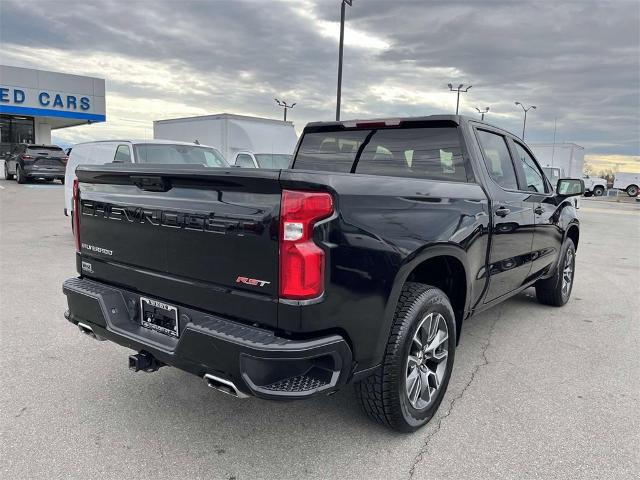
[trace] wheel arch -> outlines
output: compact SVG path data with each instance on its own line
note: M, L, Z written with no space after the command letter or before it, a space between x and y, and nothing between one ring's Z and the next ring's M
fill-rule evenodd
M577 251L580 236L579 229L578 225L575 223L570 225L568 229L567 228L566 238L570 238L573 242L576 250Z
M411 281L428 284L441 289L447 294L454 310L456 325L457 340L459 340L462 323L469 309L470 290L472 283L470 278L466 252L460 246L447 244L443 245L428 246L407 258L403 265L398 270L385 308L383 324L378 336L376 347L375 358L381 359L390 333L398 300L403 287L407 281ZM458 288L463 281L463 289ZM447 275L441 275L444 271Z

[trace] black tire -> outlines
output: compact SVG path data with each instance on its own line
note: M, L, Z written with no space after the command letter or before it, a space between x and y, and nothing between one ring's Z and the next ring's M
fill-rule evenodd
M451 374L454 360L456 343L456 325L453 310L447 296L439 288L417 283L407 283L403 288L397 306L382 365L378 371L355 384L356 394L363 409L370 418L397 431L412 432L426 424L436 412L446 391ZM431 314L445 321L448 337L441 343L447 347L446 359L441 360L445 365L443 375L434 393L429 395L429 402L422 410L413 407L407 391L407 386L409 367L409 355L415 346L414 337L417 331ZM424 390L419 385L417 390Z
M566 304L570 297L574 282L575 270L575 245L571 239L567 238L563 244L560 259L555 274L551 277L547 279L539 281L535 284L536 294L538 301L543 304L553 306L562 306ZM569 261L571 265L570 280L568 287L565 290L563 280L565 276L565 271Z
M594 194L592 192L586 191L584 193L585 198L586 197L590 197Z
M16 165L16 179L17 183L22 184L23 184L27 183L27 179L24 174L20 165Z
M605 189L601 186L598 186L593 189L593 195L597 197L603 196L604 194Z
M14 176L14 175L9 173L7 163L5 160L4 165L4 179L7 180L12 180Z
M634 185L629 185L626 190L627 195L630 197L636 197L638 194L638 186Z

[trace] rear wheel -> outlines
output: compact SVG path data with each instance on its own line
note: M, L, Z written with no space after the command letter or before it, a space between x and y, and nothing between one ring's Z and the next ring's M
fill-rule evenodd
M556 272L551 278L539 281L535 285L537 299L540 303L553 306L563 306L568 302L572 290L575 272L575 247L573 242L569 237L565 241L561 250L561 257Z
M17 183L22 184L23 184L27 183L27 178L26 178L22 169L19 164L16 167L16 179Z
M631 185L627 187L626 192L628 196L632 197L636 197L638 194L638 186L634 185Z
M355 385L356 394L364 410L371 419L402 432L415 431L429 421L438 409L447 388L453 365L456 345L456 330L454 314L450 303L445 293L434 287L416 283L407 283L403 288L397 307L382 366L378 371Z
M600 186L598 186L593 189L593 195L597 197L602 196L603 196L605 190L604 187Z
M5 160L4 165L4 176L5 180L12 180L13 178L13 174L10 174L8 170L7 162Z

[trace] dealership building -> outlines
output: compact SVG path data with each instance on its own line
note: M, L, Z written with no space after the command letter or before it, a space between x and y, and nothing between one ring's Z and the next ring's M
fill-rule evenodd
M0 156L10 149L12 144L23 143L50 144L52 130L105 121L105 79L31 69L0 65Z

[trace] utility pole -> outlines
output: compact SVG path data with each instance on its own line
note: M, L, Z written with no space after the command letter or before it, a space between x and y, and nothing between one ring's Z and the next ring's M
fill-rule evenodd
M552 152L551 165L553 168L554 164L555 146L556 142L557 122L557 117L555 117L554 120L554 128L553 139Z
M489 112L490 108L491 107L484 107L486 108L482 110L477 107L475 107L479 114L481 114L481 121L484 121L484 118L485 114Z
M531 109L536 109L538 108L534 105L528 106L530 107L525 107L523 104L516 100L515 105L519 106L523 109L524 113L523 130L522 137L521 137L523 141L525 138L526 121L527 117L527 112Z
M275 97L275 101L279 106L283 107L284 113L284 121L287 121L287 109L291 109L297 104L295 103L288 105L285 101L281 101L276 98Z
M457 88L454 89L452 84L450 83L449 82L448 86L451 92L456 91L457 93L456 111L456 115L458 115L459 109L460 92L465 93L472 87L471 85L467 86L467 88L463 90L464 84L459 84Z
M345 13L346 5L352 6L352 0L341 0L341 12L340 31L339 50L338 69L337 92L336 115L336 121L340 120L341 97L342 79L343 56L344 36Z

